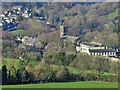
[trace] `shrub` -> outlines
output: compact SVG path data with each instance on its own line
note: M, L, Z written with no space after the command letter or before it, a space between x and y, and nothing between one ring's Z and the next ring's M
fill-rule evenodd
M63 68L59 70L56 74L56 80L59 81L68 81L69 73L68 69L64 67L61 67Z

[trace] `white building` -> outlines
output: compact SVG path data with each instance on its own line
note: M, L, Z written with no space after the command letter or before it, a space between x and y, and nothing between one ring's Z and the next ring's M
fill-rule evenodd
M28 11L24 11L24 13L22 13L22 16L25 18L29 18L29 14Z
M113 48L108 48L100 43L92 42L83 42L85 43L81 43L80 46L76 46L76 47L77 52L84 52L90 55L95 55L108 56L106 57L111 56L116 56L116 50L112 49Z
M1 17L4 18L6 16L3 14L1 14Z

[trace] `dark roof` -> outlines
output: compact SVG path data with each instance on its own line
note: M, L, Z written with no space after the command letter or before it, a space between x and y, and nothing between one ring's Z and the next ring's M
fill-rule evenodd
M88 51L92 52L115 52L115 50L113 49L92 49Z

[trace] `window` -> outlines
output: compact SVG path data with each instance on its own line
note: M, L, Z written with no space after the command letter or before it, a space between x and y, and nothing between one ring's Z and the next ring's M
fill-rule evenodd
M106 56L106 51L105 54Z
M104 54L102 51L102 56Z

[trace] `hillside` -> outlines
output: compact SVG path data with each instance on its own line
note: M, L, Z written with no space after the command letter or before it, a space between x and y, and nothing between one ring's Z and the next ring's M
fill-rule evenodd
M118 17L118 3L108 2L110 3L82 3L78 2L68 3L56 3L52 2L46 3L37 2L29 3L25 2L17 3L8 2L1 4L3 5L3 9L2 13L5 14L2 18L3 22L2 41L3 50L2 48L3 58L3 62L2 69L0 70L3 74L2 79L3 77L3 84L25 84L45 82L57 82L86 81L89 88L89 81L111 82L115 82L112 87L116 87L117 80L119 71L118 70L118 62L115 62L110 59L97 54L98 55L88 55L87 53L77 52L76 47L83 41L102 43L104 46L115 49L118 48L118 32L119 34L118 25L119 22ZM67 38L65 37L61 37L61 32L63 28L64 27ZM100 83L99 87L105 87L105 85ZM108 87L113 83L107 83ZM74 87L80 83L76 82ZM71 83L66 83L66 85L71 85ZM13 20L10 18L17 18ZM81 85L85 84L80 82ZM39 87L37 84L35 87ZM79 40L77 44L77 39ZM44 84L45 86L48 84Z
M29 32L23 32L28 34L22 34L22 32L20 31L20 34L25 35L38 35L41 33L46 33L53 32L57 30L59 30L59 26L62 24L64 24L68 26L68 34L71 35L85 38L86 39L89 41L88 37L87 39L85 35L90 33L92 34L89 38L92 38L89 40L94 41L94 38L91 36L95 35L91 33L97 32L99 33L96 33L96 36L101 36L101 33L105 33L107 36L108 42L111 38L112 37L114 37L113 42L114 43L109 43L109 42L106 44L104 40L102 41L97 39L97 41L102 43L108 46L117 46L117 42L115 41L119 41L116 39L118 39L115 33L118 32L117 26L119 22L118 19L118 3L107 2L107 3L85 3L63 3L42 3L38 2L40 3L28 3L26 6L25 3L9 3L9 6L8 3L3 3L3 11L5 7L6 8L11 7L15 5L21 5L25 8L24 9L28 8L32 8L32 13L34 13L34 18L40 18L38 17L45 18L43 17L47 18L41 22L40 21L36 21L36 19L30 20L24 21L26 22L21 22L18 26L18 30L20 30L25 30ZM51 25L46 25L46 23L48 23ZM109 31L109 33L107 33L107 28ZM36 26L36 27L33 26L37 25ZM34 33L33 31L34 29ZM18 33L17 35L19 35ZM109 34L109 38L108 36ZM102 39L101 37L100 39Z

